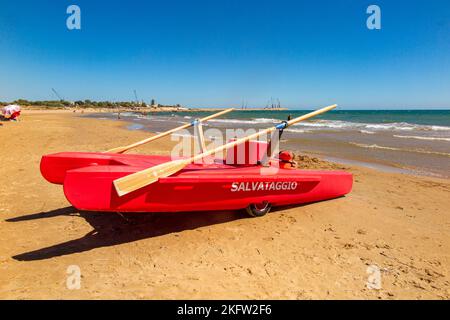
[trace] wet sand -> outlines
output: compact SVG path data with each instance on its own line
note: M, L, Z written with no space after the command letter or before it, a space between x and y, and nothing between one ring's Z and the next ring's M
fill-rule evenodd
M102 298L161 299L229 299L234 298L341 299L450 299L450 180L383 172L351 165L336 164L307 157L300 163L303 168L345 169L354 174L354 190L348 196L334 200L301 206L278 208L263 218L249 218L241 212L182 213L174 214L134 214L122 217L114 213L97 213L79 212L66 201L61 186L48 184L40 175L39 162L42 154L63 151L101 151L147 137L149 132L126 130L125 122L84 118L70 112L29 112L25 111L20 122L13 123L5 122L0 128L0 174L2 181L0 189L0 299L98 299ZM77 265L81 270L81 289L69 290L66 285L67 267ZM172 145L168 138L135 150L141 153L166 154ZM377 266L381 274L381 289L367 289L370 266Z

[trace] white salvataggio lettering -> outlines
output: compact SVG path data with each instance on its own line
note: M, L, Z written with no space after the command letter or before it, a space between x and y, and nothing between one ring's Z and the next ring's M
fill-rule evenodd
M245 192L256 191L284 191L295 190L299 184L295 181L291 182L283 182L279 181L275 182L274 181L270 182L232 182L230 190L232 192L237 192L241 191Z

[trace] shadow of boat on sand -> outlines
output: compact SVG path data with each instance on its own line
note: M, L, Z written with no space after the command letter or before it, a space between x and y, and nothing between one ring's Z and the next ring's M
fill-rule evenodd
M21 261L30 261L41 260L88 251L98 248L112 246L165 235L167 234L181 232L187 230L193 230L201 227L224 223L248 217L242 212L231 211L210 213L204 212L174 213L129 213L122 215L116 213L94 212L87 212L79 211L73 207L67 207L59 209L16 217L5 220L8 222L20 222L41 219L47 219L60 216L78 216L86 220L94 229L81 238L72 240L44 248L12 256L13 259Z
M115 212L88 212L80 211L70 206L63 208L6 219L7 222L19 222L63 216L72 216L84 218L92 226L93 230L82 237L52 246L16 255L11 258L21 261L28 261L43 260L61 256L84 252L98 248L112 246L184 231L244 219L256 219L250 217L242 211L189 212L167 213L127 213L123 215ZM271 214L288 209L307 206L311 203L290 205L272 208ZM314 203L329 201L323 200Z

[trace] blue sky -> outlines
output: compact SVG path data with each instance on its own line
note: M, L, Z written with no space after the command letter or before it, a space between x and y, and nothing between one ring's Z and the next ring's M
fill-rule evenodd
M243 99L251 106L264 106L271 97L279 98L284 106L292 108L308 108L335 103L345 108L402 108L419 107L450 108L450 0L418 1L389 0L287 1L202 0L178 1L75 1L12 1L0 0L0 101L9 101L19 98L46 100L56 98L51 90L52 86L67 100L89 99L118 101L134 99L133 88L137 91L139 98L148 101L153 98L164 104L181 104L189 106L241 106ZM371 4L380 5L382 15L382 30L369 30L366 26L366 9ZM75 3L81 8L81 30L66 29L66 8Z

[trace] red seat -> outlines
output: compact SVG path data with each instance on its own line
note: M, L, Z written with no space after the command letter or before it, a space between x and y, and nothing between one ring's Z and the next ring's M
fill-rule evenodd
M248 141L240 145L229 148L226 151L226 156L225 163L231 165L254 165L263 159L267 152L268 147L269 143L262 141L256 141ZM234 139L230 141L234 141Z

